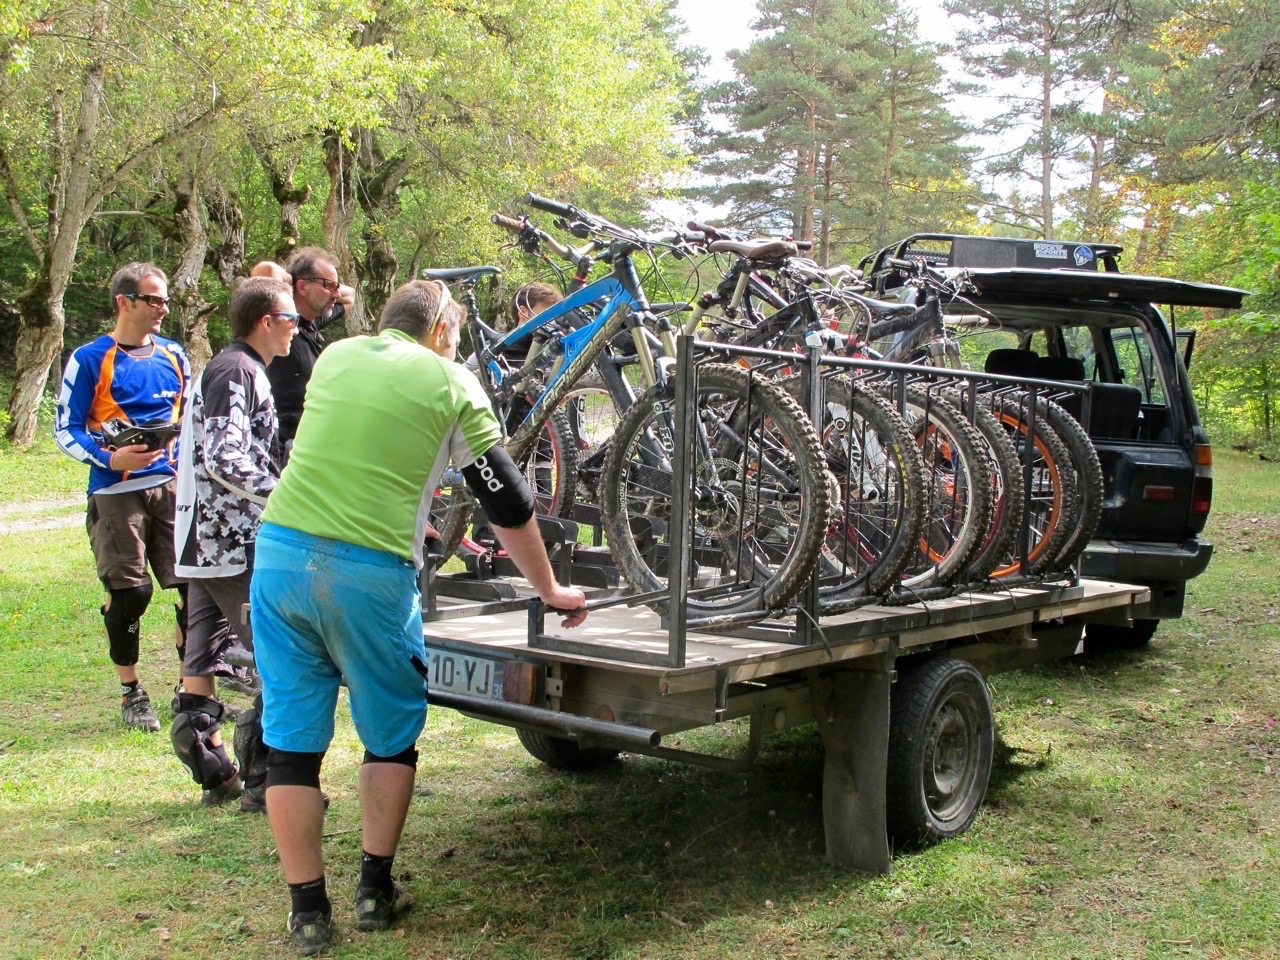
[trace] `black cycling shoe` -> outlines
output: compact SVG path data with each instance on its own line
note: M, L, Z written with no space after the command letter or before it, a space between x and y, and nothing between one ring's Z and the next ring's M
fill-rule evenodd
M396 915L413 906L413 897L398 883L393 882L391 894L375 889L361 888L356 891L356 926L358 930L368 932L388 929Z
M291 940L301 956L313 956L322 953L330 944L332 937L331 915L330 911L313 911L297 914L290 912L287 922L287 928Z

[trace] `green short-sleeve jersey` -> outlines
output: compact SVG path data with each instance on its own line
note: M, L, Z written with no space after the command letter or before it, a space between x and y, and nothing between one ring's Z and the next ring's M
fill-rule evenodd
M432 495L449 460L458 468L469 465L501 440L501 431L488 399L476 377L460 365L443 359L400 330L385 330L377 336L361 336L333 343L320 355L306 390L305 409L288 463L264 510L262 520L322 537L383 550L422 564L422 544Z

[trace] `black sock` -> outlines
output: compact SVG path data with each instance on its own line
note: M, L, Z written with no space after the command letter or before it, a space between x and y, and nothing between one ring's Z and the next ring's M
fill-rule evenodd
M135 680L128 682L121 681L122 696L127 696L137 691L140 687L140 681Z
M292 912L296 915L319 912L327 915L331 913L331 906L327 894L325 877L321 875L320 879L296 884L288 884L291 900Z
M387 857L378 856L370 854L366 851L362 851L360 887L362 890L371 889L384 893L390 894L393 888L391 872L394 859L394 855Z

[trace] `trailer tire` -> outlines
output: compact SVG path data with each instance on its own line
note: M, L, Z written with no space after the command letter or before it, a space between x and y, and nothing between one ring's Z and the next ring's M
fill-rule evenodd
M600 747L583 747L571 740L525 729L519 728L516 732L519 740L529 754L553 769L577 772L589 771L613 762L618 756L618 750Z
M953 658L937 658L903 671L892 689L886 789L888 829L897 847L926 846L963 833L975 820L988 786L994 754L994 717L990 696L981 673L969 662Z

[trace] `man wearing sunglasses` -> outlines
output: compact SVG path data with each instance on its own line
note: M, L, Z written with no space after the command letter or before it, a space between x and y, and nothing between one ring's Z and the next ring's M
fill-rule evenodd
M533 516L533 495L501 443L502 432L479 380L454 361L462 309L449 300L444 284L417 279L393 292L381 315L378 335L347 338L326 349L316 366L292 456L262 515L251 588L257 663L263 680L265 741L268 746L266 808L292 900L287 930L304 956L322 952L331 939L332 914L321 854L324 810L319 773L333 734L340 680L345 679L352 718L365 749L360 775L363 851L355 900L355 926L361 931L385 930L410 901L392 877L393 861L412 795L428 697L418 575L423 562L424 519L436 485L449 460L459 467L509 555L544 601L564 614L563 626L577 626L588 616L582 591L558 585Z
M239 624L235 633L251 653L254 645L250 623L242 623L241 610L248 601L259 516L280 476L276 416L267 368L289 352L299 321L287 283L257 276L244 281L234 290L228 309L234 341L214 357L193 384L180 439L175 532L178 574L188 579L187 635L171 735L173 749L202 789L202 804L217 805L241 796L244 811L262 811L266 755L260 744L260 701L237 722L235 747L240 768L229 758L219 730L227 708L217 697L215 672L231 639L223 623Z
M103 425L118 419L134 424L177 424L191 375L187 358L181 345L158 334L168 310L167 277L154 263L133 262L119 269L112 278L110 294L116 317L112 331L76 349L68 360L60 387L54 437L61 450L89 466L87 528L98 575L109 596L101 609L110 651L121 685L121 716L127 727L154 732L161 726L138 675L140 619L150 603L153 590L148 564L163 589L186 590L175 572L173 537L176 453L174 439L164 444L131 443L115 448L104 438ZM183 647L184 603L177 605L177 646Z
M280 443L286 451L295 436L302 413L306 388L316 361L325 343L321 329L341 318L354 299L354 290L338 282L336 257L319 247L303 247L292 253L285 268L296 308L301 317L297 336L288 355L279 359L268 368L280 426ZM280 268L272 264L257 264L252 274L279 275Z

